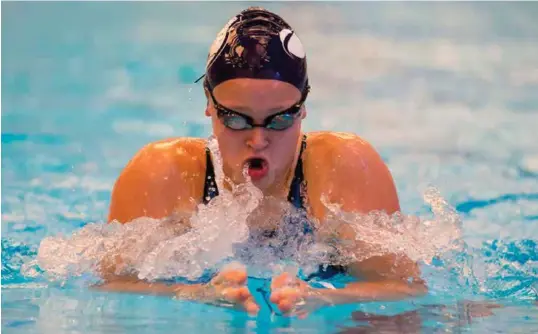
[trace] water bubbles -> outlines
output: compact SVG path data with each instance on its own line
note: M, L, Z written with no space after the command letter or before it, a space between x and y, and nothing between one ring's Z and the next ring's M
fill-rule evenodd
M248 163L247 163L243 166L242 173L242 174L247 183L251 183L251 178L248 171L249 171L249 167L250 167Z
M460 217L435 188L425 190L424 201L431 207L432 217L419 217L398 213L391 215L381 212L362 214L344 212L338 204L329 202L326 196L321 199L328 211L325 221L316 221L284 200L265 196L251 183L247 174L245 183L233 184L224 178L217 139L210 137L207 143L214 159L215 177L220 194L205 205L200 204L193 214L175 212L165 219L138 218L125 225L114 222L110 224L90 223L69 236L52 236L42 240L36 259L23 266L23 275L35 277L43 272L48 279L64 281L72 277L91 275L98 279L108 272L118 275L133 275L148 281L183 278L195 281L234 263L247 269L249 276L269 279L283 273L307 277L330 264L344 266L373 257L389 254L397 254L422 264L422 271L432 294L453 293L457 287L475 294L491 294L494 290L507 296L517 290L519 294L535 295L538 274L535 265L538 252L536 243L509 244L494 242L483 250L470 249L462 240L462 223ZM225 182L229 182L230 188L223 187Z
M446 203L431 193L428 198L436 215L432 221L422 221L418 218L399 214L390 216L378 211L366 215L345 213L336 205L326 202L329 213L326 221L318 222L308 219L304 211L295 209L289 202L268 197L264 198L260 190L248 182L243 184L235 185L231 191L224 189L207 205L199 205L197 211L192 215L176 213L165 219L139 218L127 224L88 224L69 237L58 236L45 238L40 245L37 262L50 278L57 279L89 273L99 276L105 263L115 263L111 268L115 274L135 274L139 278L151 281L181 277L193 280L200 278L209 271L215 272L232 259L246 265L250 275L267 278L285 272L296 273L300 270L306 276L316 272L321 265L334 264L344 265L373 256L394 253L404 254L413 260L431 263L433 259L452 249L454 242L459 236L458 226L453 223L459 221L441 207Z

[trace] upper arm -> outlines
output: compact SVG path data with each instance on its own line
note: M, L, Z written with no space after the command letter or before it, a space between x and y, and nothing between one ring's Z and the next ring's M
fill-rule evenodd
M421 273L418 263L417 263L404 254L387 253L387 254L369 257L360 261L355 262L348 266L348 272L355 277L359 277L368 281L385 280L394 280L407 281L411 279L415 282L419 282L423 281L420 277Z
M388 214L392 214L400 210L399 201L396 188L391 174L387 166L381 157L370 144L357 137L346 142L346 144L337 148L338 154L341 158L335 161L336 166L334 175L335 183L332 199L341 203L345 211L358 212L366 213L372 211L384 211Z
M196 174L200 172L200 167L196 166L196 161L190 156L183 160L180 153L178 157L178 150L162 143L152 143L141 149L126 166L116 181L112 193L108 221L117 220L123 224L139 217L163 218L169 215L175 210L193 210L197 203L194 198L199 187L196 183Z
M381 157L370 144L355 136L349 136L332 145L326 146L324 154L314 153L322 158L317 163L319 173L314 184L315 198L325 197L329 203L338 205L342 211L363 214L367 214L373 211L382 211L390 215L401 210L396 188L391 173ZM339 240L354 240L352 246L362 259L349 267L351 274L370 280L419 278L420 272L417 264L404 254L386 253L382 255L367 256L367 254L378 254L376 243L368 243L355 237L356 230L344 224L337 227ZM318 203L317 218L323 220L326 213L325 205Z
M311 158L312 169L317 170L314 182L309 182L309 188L310 196L315 203L320 198L325 197L330 203L339 205L343 211L367 214L372 211L385 211L388 215L401 210L396 189L391 173L381 157L369 143L356 136L347 136L343 139L339 138L322 147L321 152L315 152ZM318 208L317 217L324 216L325 211Z

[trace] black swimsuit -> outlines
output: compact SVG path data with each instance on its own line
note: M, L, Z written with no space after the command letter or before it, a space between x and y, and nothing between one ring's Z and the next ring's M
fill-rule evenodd
M303 189L306 185L306 181L304 178L303 170L302 155L306 147L306 136L303 136L298 160L293 178L288 195L288 201L293 204L295 208L305 211L303 193L304 193ZM203 199L203 203L206 204L220 193L216 184L214 170L209 149L207 147L206 152L206 173ZM309 275L305 280L309 280L314 278L323 279L328 279L338 274L345 272L345 267L341 266L327 265L329 266L320 266L318 271ZM305 234L314 232L313 227L309 224L307 219L300 219L304 222L304 232Z
M288 196L288 201L292 203L297 209L304 209L303 197L301 189L305 182L303 173L302 158L302 154L306 146L306 136L303 136L301 147L298 160L295 171L294 177L291 184ZM203 204L208 204L210 200L219 195L218 188L216 184L214 169L210 154L210 150L206 147L206 173L203 198Z

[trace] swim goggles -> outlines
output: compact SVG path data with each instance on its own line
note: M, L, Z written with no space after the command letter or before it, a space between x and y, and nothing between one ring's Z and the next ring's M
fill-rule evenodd
M310 87L307 88L303 94L300 101L289 108L285 110L267 117L262 124L255 124L253 118L249 116L230 109L223 106L216 100L212 91L212 90L207 87L207 88L214 105L217 111L217 116L226 127L232 130L239 131L251 129L256 127L260 127L271 130L280 131L286 130L292 126L296 118L300 115L300 111L308 94Z

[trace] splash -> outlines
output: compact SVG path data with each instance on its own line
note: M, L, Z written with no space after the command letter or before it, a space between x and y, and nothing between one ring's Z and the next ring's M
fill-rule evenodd
M110 224L93 223L87 225L69 237L58 236L45 238L40 245L36 263L44 270L51 279L65 279L71 276L80 276L87 273L101 275L108 267L117 275L135 275L142 279L151 280L183 277L195 280L233 255L233 245L244 241L248 236L247 218L258 205L262 197L261 191L248 182L233 187L231 191L222 186L225 180L223 176L221 160L214 138L210 138L208 145L214 154L216 162L216 179L221 194L206 205L200 205L195 213L191 216L176 213L164 219L138 218L125 225L114 222Z
M104 224L97 223L89 224L69 237L59 236L49 237L43 240L38 250L37 263L50 279L61 279L88 274L99 275L105 263L114 261L114 274L130 274L146 280L173 279L179 277L197 280L209 271L216 271L231 260L239 261L247 267L251 276L269 278L284 271L297 272L300 268L305 275L313 274L321 265L332 264L344 265L372 256L396 252L405 254L413 260L431 263L432 258L459 246L457 239L459 232L446 226L455 221L451 215L445 216L443 209L434 220L422 221L416 217L378 213L366 215L348 214L333 207L330 219L322 223L314 223L321 237L316 237L304 230L311 223L303 212L273 198L263 198L259 190L247 182L221 194L191 216L174 215L165 219L140 218L124 225L118 223ZM348 230L356 232L349 243L339 244L334 242L334 238L349 238ZM368 243L368 248L356 246Z
M484 243L482 248L473 250L474 258L473 274L480 283L479 288L481 293L491 298L513 298L538 301L538 244L535 240L525 239L524 240L512 241L493 240Z
M425 202L430 205L434 216L430 219L420 219L419 217L397 213L390 215L382 211L374 211L367 214L360 214L344 212L339 206L328 202L326 198L322 198L322 201L329 211L327 221L320 225L319 230L321 236L328 243L345 240L345 246L338 249L341 254L340 259L344 264L386 254L402 254L414 261L430 264L437 257L452 251L461 251L464 246L462 241L461 222L457 213L452 210L448 204L434 188L429 188L424 195Z
M511 273L525 271L516 283L509 283L511 277L507 271L495 279L490 278L492 271L507 267L500 251L512 247L498 243L484 247L495 248L495 261L486 257L483 250L469 249L462 239L462 222L457 213L434 187L424 193L424 201L431 207L432 217L424 218L399 213L391 215L381 212L362 214L344 212L339 206L321 198L328 211L327 219L322 222L309 219L304 211L296 209L288 202L264 196L245 173L246 183L235 185L225 178L222 168L222 161L215 138L209 138L208 145L213 155L216 179L220 195L205 205L200 205L192 215L176 213L164 219L138 218L125 225L114 222L109 224L91 223L69 236L52 236L41 241L36 260L23 266L27 277L44 270L47 279L61 280L88 275L98 278L108 272L124 275L136 275L139 279L154 280L182 278L196 280L211 272L220 270L232 261L237 261L247 268L251 276L269 278L283 272L311 274L326 264L345 265L372 257L390 254L399 254L424 265L424 275L436 281L429 286L435 291L451 291L455 286L462 287L474 293L490 293L494 291L505 291L507 295L523 286L528 295L536 289L536 272L519 268L517 261L510 262ZM530 254L524 264L535 263L535 253ZM231 187L230 191L223 185L227 182ZM309 233L309 228L317 233Z

